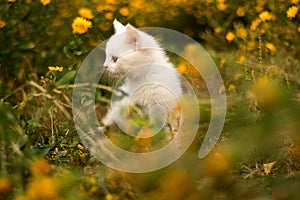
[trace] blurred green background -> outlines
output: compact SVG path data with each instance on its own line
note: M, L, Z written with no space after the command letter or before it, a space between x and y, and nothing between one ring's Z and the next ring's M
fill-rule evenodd
M299 55L300 29L299 0L255 0L251 1L215 0L155 0L151 1L139 0L124 1L118 0L65 1L61 0L1 0L0 5L0 133L0 199L103 199L107 200L142 199L298 199L300 183L300 90L300 78ZM198 159L197 152L208 127L210 106L206 98L199 101L201 116L198 134L192 146L180 159L170 166L155 172L144 174L131 174L119 172L106 167L93 158L81 143L72 120L71 109L72 85L78 68L81 62L92 49L113 34L112 24L115 17L123 23L130 23L136 27L161 27L173 29L188 35L198 41L213 58L222 75L225 87L220 88L220 92L226 92L228 103L226 121L222 136L214 150L203 160ZM176 64L178 71L188 79L195 88L196 92L203 93L204 88L199 81L201 78L194 68L187 63L181 61ZM101 87L96 95L97 109L101 115L106 112L109 95L109 87ZM111 139L126 144L126 138L118 132L110 132ZM137 145L142 148L144 144L137 141L127 145ZM103 84L109 86L110 81L103 81Z

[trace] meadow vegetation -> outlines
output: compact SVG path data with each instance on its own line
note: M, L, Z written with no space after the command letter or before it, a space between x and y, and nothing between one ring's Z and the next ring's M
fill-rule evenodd
M63 1L57 0L1 0L0 5L0 156L0 199L31 200L40 199L99 199L112 200L137 199L298 199L300 184L300 47L300 27L299 0L188 0L124 0ZM161 27L173 29L188 35L198 41L211 55L219 69L225 85L219 92L227 94L227 115L222 135L216 147L206 158L199 160L197 154L208 127L210 116L207 102L199 100L201 116L198 134L193 144L181 158L170 166L155 172L143 174L132 174L116 171L104 166L92 156L81 142L72 119L72 90L76 73L82 61L93 48L113 34L112 23L115 17L124 23L130 23L136 27ZM184 62L177 62L176 66L179 72L189 80L196 90L202 90L197 81L199 75L192 66ZM96 98L97 108L101 117L105 114L110 93L109 87L101 87ZM122 134L112 132L110 137L122 140ZM143 145L137 140L127 146ZM109 80L99 84L109 85Z

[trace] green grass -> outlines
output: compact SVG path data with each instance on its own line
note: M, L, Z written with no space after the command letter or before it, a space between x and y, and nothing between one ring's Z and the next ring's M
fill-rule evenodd
M300 81L299 48L300 35L299 12L292 18L287 18L287 11L293 5L299 7L299 1L218 1L155 1L140 3L121 1L99 1L92 3L82 1L68 2L52 0L49 5L44 6L38 1L17 1L15 2L4 1L0 3L0 70L0 199L103 199L107 200L124 199L298 199L298 191L300 184ZM197 155L208 127L210 116L210 106L207 93L207 88L193 67L183 61L175 63L180 71L194 87L199 99L201 118L197 135L192 145L184 155L171 165L158 171L142 174L133 174L116 171L105 166L93 157L82 143L72 120L72 93L75 75L84 57L102 40L109 37L112 33L110 14L109 13L123 22L129 22L138 27L145 26L159 26L175 29L191 36L202 44L214 60L222 76L226 88L220 88L220 92L227 92L227 115L222 135L213 151L205 159L199 159ZM95 17L91 21L94 26L82 35L73 34L71 24L78 15L78 10L83 7L90 8ZM103 79L97 91L96 106L98 118L105 115L111 92L110 80ZM123 134L117 128L111 128L107 134L115 143L134 151L145 150L143 144ZM63 66L63 71L49 71L48 66ZM265 21L261 15L265 10L271 18ZM163 134L155 137L153 143L166 138ZM124 7L129 9L129 16L124 16L127 12L119 10ZM230 32L236 36L232 39L226 36ZM259 22L254 30L252 24Z

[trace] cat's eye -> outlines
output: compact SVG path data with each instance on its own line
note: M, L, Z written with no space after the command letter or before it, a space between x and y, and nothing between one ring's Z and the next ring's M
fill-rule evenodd
M117 62L118 58L117 56L112 56L112 60L113 62Z

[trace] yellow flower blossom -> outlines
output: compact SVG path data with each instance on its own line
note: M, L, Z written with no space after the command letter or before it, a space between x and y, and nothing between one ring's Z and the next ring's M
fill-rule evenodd
M88 28L92 28L92 24L91 21L85 19L81 17L76 17L73 22L72 25L73 33L76 34L83 34L87 32L88 30Z
M94 15L93 15L91 10L87 8L83 8L79 9L79 12L78 12L81 17L88 19L93 19L94 17Z
M233 40L234 40L235 36L235 34L231 32L228 32L226 36L226 40L230 42Z
M0 20L0 28L4 28L6 24L4 21Z
M28 197L28 199L57 199L58 195L58 190L59 190L57 182L59 180L55 180L55 179L50 177L46 177L42 176L43 177L36 178L29 182L27 191L26 192L26 197Z
M104 9L104 6L101 4L97 6L96 9L97 12L102 13Z
M113 20L114 18L114 13L112 12L109 12L105 13L105 18L108 20Z
M239 8L238 6L237 12L237 16L241 17L245 16L246 12L246 7L244 7L240 6Z
M105 200L118 200L120 199L116 196L112 194L108 193L107 195L106 193Z
M294 4L298 4L299 2L299 0L291 0L291 3Z
M242 27L243 28L238 28L236 33L238 37L245 39L247 36L247 30L246 29Z
M236 86L232 84L230 84L228 88L228 91L231 92L236 92Z
M11 190L12 189L10 180L8 178L4 177L0 178L0 194L3 194L1 195L9 193Z
M40 3L44 6L46 6L50 4L51 2L51 0L40 0Z
M34 162L30 169L31 174L35 176L43 175L46 174L50 171L51 167L51 165L43 158L37 158Z
M298 12L298 7L296 6L292 6L288 9L287 13L287 17L290 19L291 19L295 18Z
M63 71L63 67L55 66L57 67L51 66L48 67L49 71L55 71L62 72Z
M105 0L106 4L118 5L120 2L120 0Z
M300 34L300 26L298 26L297 30Z
M178 72L181 74L185 74L187 70L187 68L185 64L183 63L182 63L178 65L177 68Z
M238 79L242 78L243 74L242 76L242 73L237 73L234 77L235 80L240 80Z
M257 18L253 21L252 22L250 26L250 30L252 31L255 31L260 24L262 22L260 18Z
M119 12L122 16L126 16L124 17L128 16L129 12L129 9L127 7L123 7L119 9Z
M245 59L245 55L241 55L237 61L235 62L238 64L243 65L245 61L246 57Z
M117 8L118 7L108 4L107 3L104 7L104 10L107 11L115 11Z
M12 3L16 2L16 0L8 0L8 2Z
M248 93L248 97L253 100L256 101L265 108L268 109L273 109L281 101L282 95L282 91L280 87L277 82L273 80L268 76L260 76L250 89Z
M276 47L271 43L266 43L265 45L267 49L269 49L271 53L274 53L276 51Z
M247 43L247 46L251 52L252 51L255 49L255 42L256 41L252 40Z
M271 15L268 11L264 11L260 13L259 16L260 20L263 21L268 21L272 19L273 18L272 13Z
M226 62L225 59L221 59L219 65L220 68L223 68L224 67Z
M215 35L219 35L221 32L221 28L220 27L216 27L214 30Z
M264 35L265 34L265 30L264 29L260 29L260 35Z
M223 11L225 11L227 7L227 6L224 2L220 2L218 1L217 5L216 5L218 10Z

